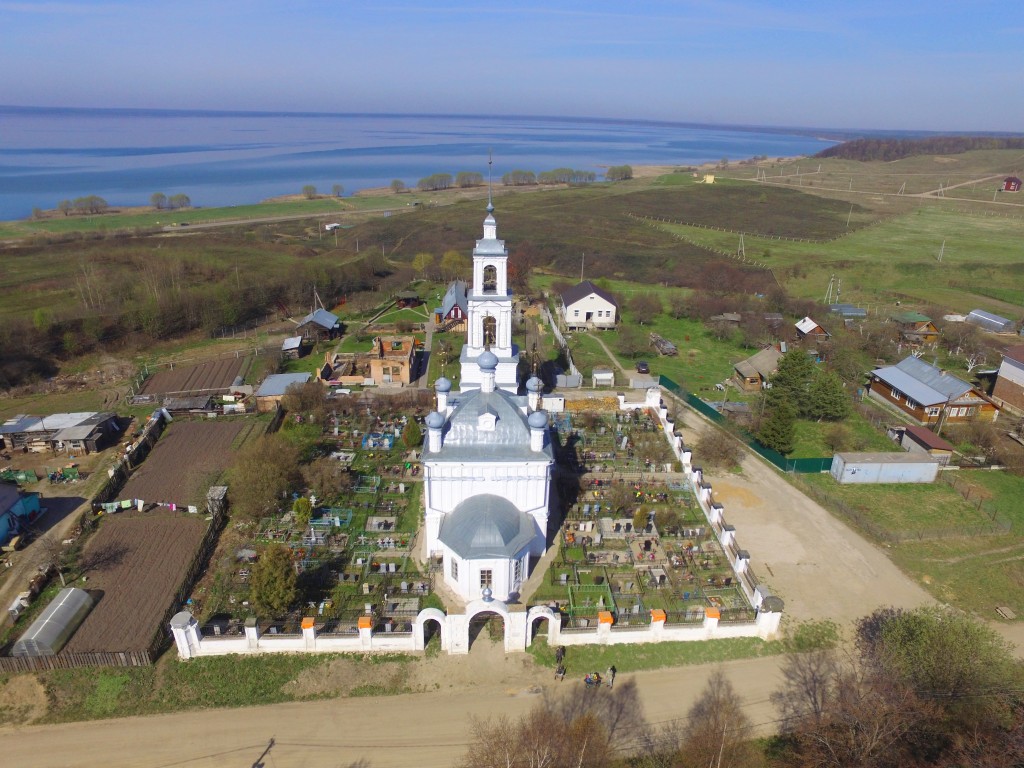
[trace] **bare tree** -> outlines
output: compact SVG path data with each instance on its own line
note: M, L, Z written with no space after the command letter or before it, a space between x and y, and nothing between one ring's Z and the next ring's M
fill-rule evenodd
M742 701L730 682L720 673L716 673L710 679L701 695L688 712L683 733L683 745L677 764L683 768L705 768L709 766L729 766L733 768L741 768L754 765L757 757L750 740L752 723L742 708Z
M63 587L67 587L64 573L69 564L68 550L57 537L56 533L51 531L38 540L37 547L43 554L46 566L51 567L56 571Z
M694 447L694 454L704 466L728 469L738 466L743 454L742 448L736 437L720 428L709 428L703 433Z

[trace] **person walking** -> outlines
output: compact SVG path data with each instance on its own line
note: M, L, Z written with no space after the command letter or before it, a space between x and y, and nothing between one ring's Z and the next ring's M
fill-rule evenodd
M617 671L615 666L611 665L608 669L606 674L608 687L611 688L613 687L615 676Z
M560 646L556 649L555 656L556 664L561 665L564 659L565 655L565 646Z

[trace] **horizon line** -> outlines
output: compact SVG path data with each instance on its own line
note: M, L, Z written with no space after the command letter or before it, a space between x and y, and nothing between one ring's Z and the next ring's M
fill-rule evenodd
M408 118L453 118L495 120L510 119L543 120L562 122L580 121L609 123L672 126L690 128L727 128L748 132L762 131L810 136L826 141L846 141L851 137L912 136L1023 136L1021 132L970 130L940 131L921 129L850 128L692 121L590 116L568 116L533 114L492 114L445 112L376 112L370 111L348 112L273 110L137 107L74 107L0 104L0 110L34 113L101 113L138 115L155 114L204 117L271 117L288 116L312 118L341 117ZM844 137L834 138L823 134Z

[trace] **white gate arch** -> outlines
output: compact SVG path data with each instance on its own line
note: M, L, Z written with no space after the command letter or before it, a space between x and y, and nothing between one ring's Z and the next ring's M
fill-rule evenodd
M554 646L559 644L560 640L561 616L557 614L548 606L535 606L530 608L527 614L526 631L526 647L532 645L533 639L532 627L535 620L541 620L546 619L548 622L548 642L549 646Z
M413 624L414 650L425 650L425 622L429 620L436 620L439 626L441 649L447 651L450 643L450 632L448 616L442 611L436 608L425 608L419 612Z

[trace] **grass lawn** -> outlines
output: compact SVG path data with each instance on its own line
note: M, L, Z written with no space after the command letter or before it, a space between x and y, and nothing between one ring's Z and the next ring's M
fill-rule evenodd
M857 510L868 519L888 531L899 534L915 533L983 525L988 519L948 484L938 481L931 484L839 484L829 474L803 475L802 480Z
M411 323L422 323L429 319L429 312L425 304L420 306L412 308L395 308L391 311L386 312L376 319L374 323L397 323L405 321Z
M840 450L872 451L902 453L902 449L880 432L875 427L856 412L852 413L840 423L848 435L846 443ZM834 422L819 422L800 419L796 423L794 450L787 456L791 458L802 458L831 456L835 451L825 443L825 436L838 424Z
M619 674L639 671L700 664L724 662L739 659L764 657L784 653L782 643L775 641L768 642L755 638L735 638L714 641L674 642L634 645L596 646L574 646L567 648L565 661L569 677L581 677L588 672L597 671L603 675L608 666L615 665ZM548 646L544 640L532 644L527 650L539 664L555 669L554 653L556 648Z
M975 614L986 620L1003 620L993 611L996 606L1009 606L1019 617L1024 615L1024 543L1018 533L1004 536L992 536L904 542L892 545L889 551L894 560L901 568L917 577L925 588L938 599Z
M316 697L297 697L287 693L286 685L305 671L329 664L337 656L329 654L272 654L257 656L235 655L194 659L186 663L177 660L172 651L165 654L154 667L115 669L110 668L62 670L38 673L52 705L45 722L60 722L153 714L195 709L251 706L255 704L268 704ZM415 663L415 657L393 654L361 655L363 663L374 664L389 662ZM390 694L400 692L381 688L374 695Z
M93 412L103 410L104 398L110 394L102 390L78 390L64 393L41 393L12 398L4 398L0 403L0 419L6 419L18 414L30 414L43 415L53 413ZM152 411L151 405L148 411Z

